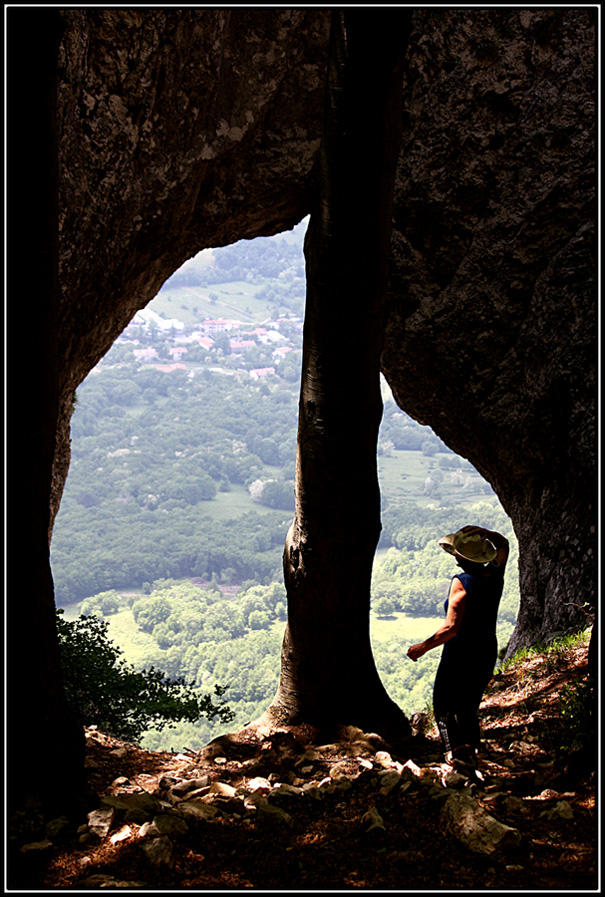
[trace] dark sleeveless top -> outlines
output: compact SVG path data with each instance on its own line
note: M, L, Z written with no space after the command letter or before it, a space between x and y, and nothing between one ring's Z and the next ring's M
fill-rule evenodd
M504 576L504 567L490 565L480 568L477 573L460 572L453 577L459 579L466 591L465 608L459 632L443 645L443 656L449 660L459 660L468 663L474 658L479 661L495 659L497 654L496 624L500 600L503 592ZM449 598L444 605L447 614Z

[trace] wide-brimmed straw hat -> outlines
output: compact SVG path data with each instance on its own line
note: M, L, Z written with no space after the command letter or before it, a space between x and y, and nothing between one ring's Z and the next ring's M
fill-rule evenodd
M439 544L444 550L453 555L474 563L483 564L491 562L496 556L496 548L487 538L483 538L477 533L468 534L459 529L457 532L446 536L439 540Z

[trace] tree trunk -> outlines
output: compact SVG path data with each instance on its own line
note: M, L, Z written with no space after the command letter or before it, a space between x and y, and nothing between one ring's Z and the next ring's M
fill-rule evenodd
M376 446L382 413L380 362L384 325L384 299L390 250L393 191L401 128L402 62L410 27L410 12L333 11L323 140L320 154L318 202L312 213L305 245L307 288L298 436L295 518L287 538L284 556L284 572L288 598L288 620L282 651L281 677L278 692L266 716L275 722L355 725L368 730L397 730L401 735L409 734L409 724L380 681L372 655L370 637L370 591L372 566L381 528Z
M56 69L63 20L57 10L12 9L8 11L8 253L8 319L14 334L28 345L28 361L25 365L14 342L8 346L10 378L8 414L9 454L8 508L9 512L7 629L8 665L8 737L9 803L14 809L33 797L52 815L84 808L84 732L68 709L62 686L48 541L52 471L58 415L57 314L59 296L58 273L58 163L56 132Z

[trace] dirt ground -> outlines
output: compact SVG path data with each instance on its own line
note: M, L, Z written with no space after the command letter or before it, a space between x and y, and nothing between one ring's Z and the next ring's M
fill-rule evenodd
M141 824L117 822L108 837L101 840L71 833L46 848L23 850L23 833L12 841L13 879L19 882L18 890L134 888L145 890L226 890L243 889L316 891L364 889L385 890L596 890L598 881L596 782L593 762L585 753L562 753L559 699L564 686L581 680L586 675L587 647L577 647L553 657L533 655L494 678L482 706L483 748L480 766L485 781L481 786L465 784L480 805L501 822L520 830L522 842L512 851L485 856L473 854L443 826L440 776L445 768L435 727L404 742L385 744L376 735L324 745L310 744L304 731L269 733L245 731L230 740L187 755L145 751L92 730L87 730L87 762L91 783L100 797L125 791L163 795L170 783L206 776L210 784L219 782L241 790L264 778L274 787L283 782L312 792L288 802L288 819L263 817L251 807L243 813L224 799L213 819L187 819L187 832L171 840L170 861L152 864L142 848ZM399 769L411 759L432 786L386 791L380 786L385 769ZM367 812L378 814L382 824L369 829ZM340 787L325 788L327 782L338 782ZM30 842L41 835L31 831Z

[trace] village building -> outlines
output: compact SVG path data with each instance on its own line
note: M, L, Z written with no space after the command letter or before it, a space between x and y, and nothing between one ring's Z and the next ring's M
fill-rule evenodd
M215 320L209 320L205 321L200 325L200 329L204 335L209 335L213 333L223 332L240 328L241 324L240 320L222 319L217 319Z
M152 347L148 347L143 349L135 349L134 352L135 359L140 361L147 362L153 361L158 355L157 351Z
M167 350L175 362L183 358L184 355L187 354L187 348L179 346L180 347L171 347Z

